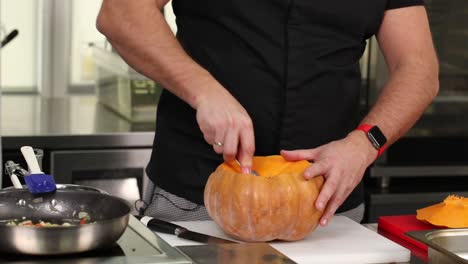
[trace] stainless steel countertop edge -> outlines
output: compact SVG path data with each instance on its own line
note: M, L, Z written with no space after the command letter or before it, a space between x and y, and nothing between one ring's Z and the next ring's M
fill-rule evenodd
M102 148L151 147L153 144L154 136L155 132L126 132L122 133L92 134L48 135L38 135L16 136L2 136L2 143L3 149L17 149L22 146L27 145L31 145L38 148L57 149L65 149Z

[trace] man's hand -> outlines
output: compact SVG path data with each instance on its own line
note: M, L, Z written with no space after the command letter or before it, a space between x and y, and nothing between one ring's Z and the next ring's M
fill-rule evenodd
M313 149L286 151L281 152L282 156L288 161L308 160L313 161L313 165L306 169L303 176L307 179L322 175L326 178L325 183L317 199L315 205L318 210L326 210L320 220L320 225L326 226L337 210L361 180L367 167L374 161L377 156L377 151L371 144L362 131L352 131L346 138L329 143Z
M237 158L241 164L243 173L249 173L252 165L252 159L255 147L253 126L251 119L246 111L235 98L224 89L216 89L217 92L206 94L200 97L196 104L197 116L197 121L206 141L213 146L217 154L222 154L225 161L231 161Z

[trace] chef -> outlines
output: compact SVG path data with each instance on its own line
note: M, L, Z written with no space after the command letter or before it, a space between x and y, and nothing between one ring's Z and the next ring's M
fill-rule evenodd
M325 183L314 205L324 213L319 223L325 227L334 214L343 214L357 221L362 221L364 211L362 178L367 167L390 145L409 130L438 92L438 66L423 0L359 0L353 1L335 0L321 1L299 0L172 0L178 28L177 37L173 35L160 10L167 4L168 0L104 0L97 21L97 26L127 63L137 70L165 87L158 106L156 131L152 156L146 171L152 182L145 214L168 220L202 220L210 219L203 204L203 190L208 177L223 160L230 161L237 159L246 173L251 169L253 155L262 156L280 154L288 161L307 159L315 163L303 173L307 180L321 174L325 177ZM386 60L390 75L377 100L366 116L358 115L361 81L359 62L366 46L366 42L372 35L376 37Z

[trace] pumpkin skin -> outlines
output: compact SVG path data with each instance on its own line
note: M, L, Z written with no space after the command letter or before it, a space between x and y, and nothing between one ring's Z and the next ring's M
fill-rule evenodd
M250 242L256 242L278 240L294 241L302 239L316 228L323 213L315 208L315 202L324 182L324 178L319 176L307 181L303 176L303 171L312 164L307 161L289 162L278 156L253 157L253 170L257 171L260 176L241 173L240 167L234 162L222 163L210 176L205 187L204 198L205 205L210 216L227 234L237 239Z
M461 228L468 227L468 198L461 197L453 195L449 195L443 202L433 205L417 210L417 219L423 221L430 223L437 226L453 228Z

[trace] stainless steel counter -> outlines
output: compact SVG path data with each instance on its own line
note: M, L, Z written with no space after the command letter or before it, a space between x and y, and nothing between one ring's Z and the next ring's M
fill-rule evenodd
M57 99L49 99L34 95L3 95L1 99L1 132L3 149L16 149L25 144L32 145L39 148L58 149L101 148L138 147L151 147L153 142L155 123L132 123L99 103L94 95L78 95Z

